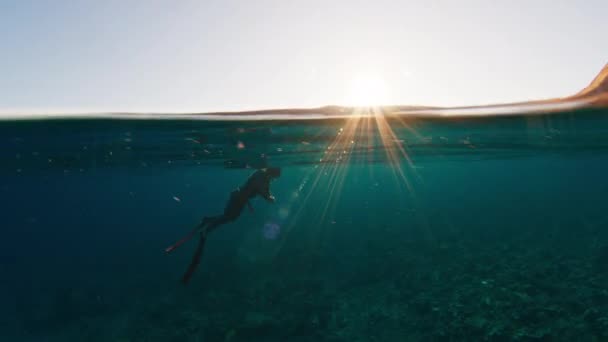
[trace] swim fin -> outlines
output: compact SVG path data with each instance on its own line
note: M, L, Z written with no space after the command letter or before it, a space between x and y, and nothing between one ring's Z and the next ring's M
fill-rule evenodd
M170 246L165 249L165 253L169 253L176 249L176 248L180 246L191 239L196 233L201 231L201 229L205 227L201 225L199 225L186 236Z
M206 240L206 235L201 234L198 245L194 254L191 262L187 270L184 274L182 278L182 284L186 285L188 283L195 271L200 262L203 253Z

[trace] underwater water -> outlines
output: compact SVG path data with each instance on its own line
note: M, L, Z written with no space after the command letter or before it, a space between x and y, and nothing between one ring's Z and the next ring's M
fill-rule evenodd
M96 119L0 121L0 176L2 247L0 251L0 340L7 341L505 341L608 341L608 110L581 110L558 114L475 117L373 117L318 120L138 120ZM188 286L179 283L197 243L192 240L167 256L163 250L190 231L204 216L222 213L231 191L243 184L256 168L280 166L283 174L270 185L276 204L257 197L238 219L210 233L202 261Z

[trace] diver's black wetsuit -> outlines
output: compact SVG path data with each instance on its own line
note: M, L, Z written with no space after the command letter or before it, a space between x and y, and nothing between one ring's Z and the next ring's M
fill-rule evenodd
M244 185L231 192L229 200L222 215L211 217L205 217L199 227L208 226L204 229L209 232L221 225L233 221L239 217L246 205L250 205L249 201L259 195L260 196L270 202L274 202L274 198L270 193L270 181L275 178L274 173L270 173L267 169L261 169L252 174Z
M231 192L230 197L223 214L211 217L205 217L201 222L197 228L201 230L199 242L191 263L182 280L184 284L188 282L200 261L206 239L207 233L212 231L221 225L231 222L238 218L246 205L250 205L249 201L257 196L260 196L270 202L274 202L275 198L271 194L269 189L271 180L280 176L281 172L280 168L269 168L258 170L248 178L247 182L241 187Z

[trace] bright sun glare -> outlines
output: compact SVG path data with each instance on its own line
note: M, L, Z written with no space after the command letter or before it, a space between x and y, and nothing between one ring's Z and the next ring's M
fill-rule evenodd
M385 80L376 73L370 72L361 72L356 74L351 81L350 84L346 99L346 105L353 106L376 106L387 105L389 100L389 90Z

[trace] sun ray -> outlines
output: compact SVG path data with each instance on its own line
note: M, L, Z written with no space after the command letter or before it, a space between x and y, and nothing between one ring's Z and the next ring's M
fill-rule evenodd
M338 130L334 139L326 148L323 156L313 170L316 174L297 211L292 216L288 231L290 231L293 226L300 218L311 196L320 185L322 180L328 190L327 196L324 196L324 205L321 210L321 214L317 218L316 222L309 226L309 233L316 238L312 239L317 242L310 248L320 248L318 242L323 239L327 216L335 207L339 199L349 165L349 161L352 154L353 142L355 138L360 119L359 115L356 115L346 120L344 127ZM304 178L306 183L311 174L310 174Z
M382 145L385 149L388 160L394 170L410 192L413 192L413 189L403 170L400 159L404 158L408 166L412 166L412 162L404 146L393 131L386 119L384 112L381 108L372 108L373 114L380 139L381 139Z
M419 136L417 132L404 120L389 117L390 113L386 113L382 107L372 106L365 107L353 107L350 115L335 132L334 138L324 149L318 163L305 178L300 189L301 194L298 199L301 203L295 211L290 213L290 221L288 232L301 219L304 212L309 212L304 209L318 189L323 188L323 196L319 197L322 202L316 207L318 211L316 217L306 218L309 223L305 234L310 245L311 251L322 248L333 223L333 217L344 189L345 182L353 162L359 160L368 165L377 162L378 153L383 149L386 156L386 161L391 168L396 182L401 190L409 193L415 197L413 186L408 176L417 177L409 154L406 137L399 137L390 125L397 123L413 136ZM369 167L371 177L373 178L373 167ZM301 191L305 183L308 189Z

